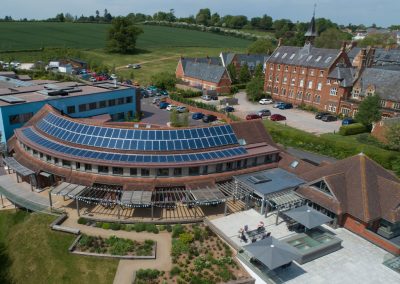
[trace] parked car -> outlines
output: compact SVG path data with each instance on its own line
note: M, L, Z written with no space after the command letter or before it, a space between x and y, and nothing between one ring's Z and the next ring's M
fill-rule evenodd
M270 116L271 115L271 111L267 109L263 109L259 111L258 114L258 115L262 117L266 116Z
M233 112L236 110L231 106L227 106L223 108L220 110L223 112L229 113L227 112Z
M293 107L294 106L290 103L284 103L282 104L278 107L278 108L282 110L287 109L292 109Z
M133 66L133 64L130 64L126 65L126 68L132 68Z
M160 102L160 98L154 98L152 101L153 104L156 104Z
M323 116L331 114L328 112L319 112L315 115L315 119L322 119Z
M211 99L211 96L207 95L203 95L202 97L201 95L201 99L208 101L212 100Z
M326 115L321 118L321 120L325 122L336 121L337 119L337 117L333 115L329 114L330 115Z
M344 118L342 122L342 125L348 125L352 124L357 122L352 118Z
M279 108L280 105L285 104L284 102L277 102L272 106L275 108Z
M171 111L177 109L177 106L175 105L170 105L172 104L168 105L166 109L167 111Z
M89 80L91 82L96 82L97 81L96 78L92 77L90 77Z
M272 104L273 102L273 100L272 99L268 99L264 98L260 100L259 103L263 105L268 104Z
M178 106L176 109L176 111L180 113L183 113L189 110L184 106Z
M141 67L141 65L139 64L133 64L133 67L131 68L136 69L140 69Z
M196 112L198 113L194 113L192 116L192 119L197 120L199 120L203 118L204 116L204 114L200 112Z
M262 117L260 115L256 114L250 114L246 115L246 120L248 120L261 119Z
M211 100L218 100L218 96L217 95L213 95L212 97L211 95Z
M217 120L217 117L214 115L204 115L202 119L203 122L207 123L212 122Z
M162 109L166 109L170 104L166 102L162 102L159 104L159 108Z
M161 90L160 93L162 96L168 96L169 95L167 91L165 90Z
M282 115L278 114L274 114L270 116L270 119L273 121L281 121L286 120L286 117Z

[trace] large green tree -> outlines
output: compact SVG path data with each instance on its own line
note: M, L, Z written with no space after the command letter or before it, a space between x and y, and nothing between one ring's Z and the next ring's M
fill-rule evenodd
M366 47L370 46L379 47L384 47L391 46L396 44L396 42L394 38L391 34L372 34L367 36L357 44L360 47Z
M315 42L315 46L319 48L324 48L339 49L344 41L351 40L351 35L347 33L345 33L336 28L330 28L325 31L321 33L319 37L316 38Z
M246 92L248 99L252 101L256 101L263 97L264 97L263 90L264 80L261 78L257 76L256 76L251 79L251 80L246 86Z
M107 50L111 52L115 52L124 54L133 53L135 50L137 37L144 31L142 29L134 25L128 18L124 17L117 17L112 20L112 25L108 32L107 41Z
M387 139L387 143L390 148L394 150L400 151L400 123L395 123L388 126L385 132L385 138Z
M275 49L276 48L276 44L271 40L267 39L259 39L254 42L248 47L248 53L257 54L268 54L272 53Z
M246 83L250 81L251 77L251 76L247 63L246 63L244 64L243 64L239 71L239 78L238 78L240 83Z
M151 80L153 84L154 85L158 88L162 89L163 90L171 90L175 89L175 85L177 81L176 77L174 73L164 72L160 72L151 76Z
M380 106L380 97L377 95L371 95L373 96L368 96L364 98L364 100L360 103L357 114L356 113L355 119L367 127L370 128L373 122L376 122L380 120L382 115L381 113Z
M200 9L196 16L196 22L197 24L201 24L207 26L210 24L211 18L211 12L209 8L203 8L205 9Z
M232 81L232 84L236 84L237 82L237 76L236 67L231 63L227 66L227 70Z

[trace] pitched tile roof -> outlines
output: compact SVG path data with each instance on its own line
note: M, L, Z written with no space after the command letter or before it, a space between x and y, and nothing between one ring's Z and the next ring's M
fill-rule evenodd
M209 82L218 83L221 79L226 70L226 68L222 66L212 64L196 62L184 59L182 59L182 63L183 71L185 76Z
M236 54L236 58L238 63L242 66L246 63L250 69L254 69L257 65L262 64L266 63L265 62L269 57L268 55L264 54Z
M306 198L321 205L337 214L348 214L364 222L368 222L382 218L392 222L400 221L400 180L379 165L363 154L361 154L321 167L314 169L299 176L310 183L308 185L300 188L296 191ZM334 197L331 197L309 185L314 182L323 179L328 185Z
M327 78L331 78L339 80L340 82L341 87L349 87L353 86L354 81L355 77L355 69L351 67L335 67L330 73Z
M307 44L303 47L287 46L281 46L276 49L266 62L270 63L274 63L300 66L320 68L326 68L330 67L336 58L340 54L340 50L335 49L315 48L311 44Z

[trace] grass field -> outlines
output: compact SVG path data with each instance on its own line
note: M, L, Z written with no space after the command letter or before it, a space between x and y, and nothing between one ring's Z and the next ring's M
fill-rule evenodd
M73 255L68 252L68 248L76 236L52 231L48 228L54 217L44 215L32 214L21 211L15 213L15 211L0 212L0 213L0 283L32 283L30 284L42 283L112 283L118 264L118 260L92 258Z
M109 25L103 24L63 23L35 22L31 23L21 22L5 22L0 24L0 50L21 50L38 49L44 47L64 47L84 49L99 49L105 46L106 33ZM222 48L235 47L244 48L248 46L250 41L243 39L209 33L178 28L155 26L148 26L144 25L140 26L144 32L138 39L137 49L150 49L166 47L215 47Z

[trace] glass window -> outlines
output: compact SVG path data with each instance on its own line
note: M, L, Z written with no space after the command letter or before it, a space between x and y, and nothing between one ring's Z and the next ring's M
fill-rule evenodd
M117 101L118 106L119 105L124 104L124 98L118 98Z
M85 104L80 104L79 107L79 112L83 112L87 110L87 105Z
M147 169L142 168L141 171L141 176L149 176L150 175L150 171L151 170Z
M70 114L75 113L75 106L67 106L67 113Z
M192 176L199 175L200 173L200 168L198 167L189 167L189 175Z
M98 172L101 173L108 173L109 171L108 166L104 166L100 165L98 167Z
M99 108L103 108L107 107L107 101L103 100L104 101L100 101L99 104Z
M115 99L111 99L108 101L108 105L111 106L115 106L116 102Z
M133 97L126 97L126 103L132 103L133 99Z
M62 166L65 167L71 167L71 162L66 160L62 160Z
M51 161L51 156L47 155L46 154L46 159L47 161Z
M160 168L158 169L157 170L157 176L169 176L169 168Z
M222 164L217 164L216 167L216 172L219 173L223 171L223 164L221 163Z
M54 158L54 164L58 165L59 161L58 158Z
M123 168L119 167L112 167L112 171L113 175L123 175Z
M182 168L174 168L173 173L174 176L182 176Z
M97 103L95 102L91 102L93 103L89 103L89 110L93 110L97 108Z
M9 117L9 121L10 125L22 123L20 122L20 118L18 114L16 115L10 115Z
M130 175L133 176L137 176L137 168L130 168Z
M85 164L85 171L92 171L92 165L90 164Z

